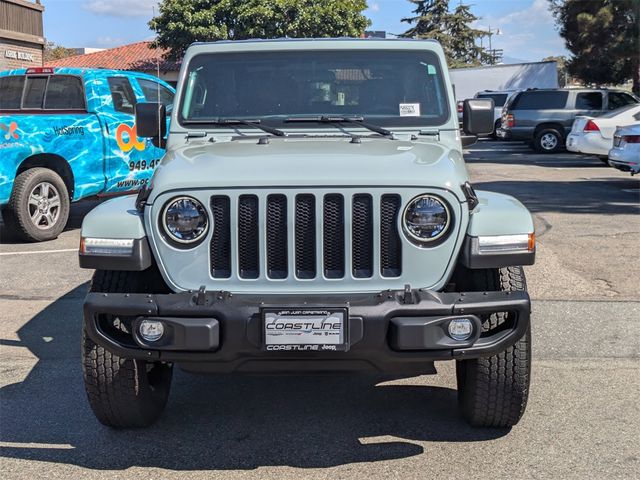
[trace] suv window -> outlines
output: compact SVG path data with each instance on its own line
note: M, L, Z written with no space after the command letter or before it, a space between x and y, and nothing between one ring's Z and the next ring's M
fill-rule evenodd
M120 77L109 77L108 82L115 110L123 113L134 114L134 110L136 102L136 98L128 78Z
M0 110L15 110L20 109L22 93L24 85L24 76L6 76L0 78Z
M575 108L578 110L602 110L603 106L602 105L603 101L601 92L584 92L582 93L578 93L576 99L576 104Z
M566 106L568 95L568 91L528 91L522 92L514 99L511 109L528 110L562 109Z
M494 100L494 106L497 107L502 107L505 103L507 99L508 95L506 94L496 94L498 93L491 94L487 93L477 94L477 98L492 99Z
M158 91L160 98L160 103L167 107L173 104L174 94L170 90L156 82L145 79L138 79L138 82L143 92L146 102L158 103Z
M609 100L608 105L608 110L615 110L624 106L638 103L637 100L630 95L625 93L619 92L609 92L608 97Z
M85 109L85 101L82 80L78 77L66 75L54 75L49 77L44 102L44 108L51 110L81 110Z

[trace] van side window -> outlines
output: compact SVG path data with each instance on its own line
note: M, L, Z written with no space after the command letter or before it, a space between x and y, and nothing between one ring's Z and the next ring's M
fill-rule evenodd
M134 110L136 102L136 98L128 78L122 77L109 77L108 82L115 110L123 113L134 114Z
M25 77L23 76L6 76L0 78L0 110L16 110L20 109Z
M638 103L632 96L625 93L619 92L609 92L608 97L609 98L608 107L609 110L615 110L624 106Z
M26 77L26 85L22 101L22 109L42 109L45 91L48 77Z
M150 80L138 78L138 82L143 92L146 102L157 103L158 101L158 92L160 99L160 103L166 107L167 107L173 104L174 94L170 90L156 82Z
M566 106L568 95L568 91L526 91L519 94L513 102L512 109L529 110L562 109Z
M83 110L86 108L82 81L79 77L66 75L54 75L49 78L47 86L45 99L44 108L50 110Z
M576 104L575 108L578 110L602 110L603 106L603 100L601 92L584 92L582 93L578 93L576 99Z

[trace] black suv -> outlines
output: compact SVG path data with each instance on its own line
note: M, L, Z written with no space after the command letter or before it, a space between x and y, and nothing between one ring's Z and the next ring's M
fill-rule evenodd
M520 92L510 98L503 108L502 113L502 124L497 136L504 139L524 141L537 151L543 153L554 153L564 147L566 137L570 131L575 117L579 115L597 116L607 111L616 109L626 105L640 102L638 98L627 92L602 89L575 88L577 89L531 89Z

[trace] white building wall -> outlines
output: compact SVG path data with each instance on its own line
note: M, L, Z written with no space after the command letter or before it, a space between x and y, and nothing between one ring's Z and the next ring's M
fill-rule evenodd
M553 61L545 62L526 63L455 69L450 70L450 76L455 89L456 100L460 101L474 96L477 92L485 90L518 90L530 88L558 88L557 62Z

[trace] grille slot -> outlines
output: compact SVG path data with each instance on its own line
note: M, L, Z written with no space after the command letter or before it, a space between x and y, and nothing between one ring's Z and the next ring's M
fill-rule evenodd
M373 204L371 195L365 194L358 194L353 197L352 214L352 273L355 278L370 278L373 274Z
M239 274L241 278L250 279L256 279L259 275L259 221L258 198L254 195L242 195L239 197L238 210L238 258Z
M325 278L340 278L344 277L345 269L345 242L344 219L344 199L342 195L336 194L329 194L324 197L323 212L323 264Z
M301 194L296 196L295 211L295 264L296 276L301 279L313 279L316 275L316 230L315 197L311 194Z
M287 199L285 195L279 194L274 194L267 197L266 245L267 263L267 274L269 278L278 279L283 279L287 277L288 266L287 251L288 244L287 239Z
M401 205L401 199L399 195L393 194L386 194L381 196L380 231L380 272L383 277L397 277L401 275L402 271L402 248L401 241L397 227L397 221Z
M214 227L210 247L210 251L211 273L214 278L229 278L231 275L231 238L230 215L230 201L228 196L213 196L211 199L211 206Z

